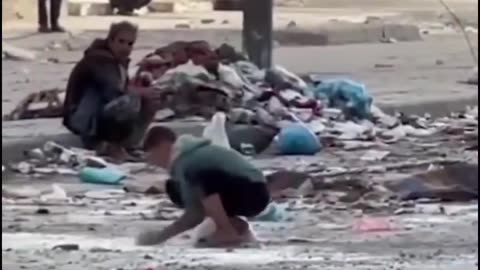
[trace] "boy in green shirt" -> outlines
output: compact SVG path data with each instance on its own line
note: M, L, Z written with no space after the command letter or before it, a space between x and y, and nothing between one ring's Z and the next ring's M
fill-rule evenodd
M174 204L185 209L184 214L175 222L163 230L155 230L142 233L137 239L137 245L153 245L162 243L173 237L197 226L207 217L211 218L216 226L216 231L205 240L209 246L228 246L237 245L249 240L251 236L250 226L242 217L254 217L261 213L268 205L270 201L270 194L263 173L252 165L238 152L218 146L212 144L209 140L188 135L184 135L177 138L171 130L163 127L154 127L149 133L145 141L145 147L149 153L149 159L151 163L169 169L172 178L166 184L166 192Z

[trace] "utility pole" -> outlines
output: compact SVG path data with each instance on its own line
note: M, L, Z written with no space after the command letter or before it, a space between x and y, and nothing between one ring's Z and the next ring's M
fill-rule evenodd
M273 34L273 0L241 0L243 8L243 48L249 57L251 61L261 68L270 68L272 64Z

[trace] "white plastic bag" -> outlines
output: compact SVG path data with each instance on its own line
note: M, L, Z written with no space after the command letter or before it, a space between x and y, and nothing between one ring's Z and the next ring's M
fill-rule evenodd
M226 115L222 112L217 112L212 118L211 122L206 126L203 132L203 137L207 139L211 140L212 144L227 148L227 149L231 149L231 148L226 131L225 127L226 119Z
M221 81L237 89L242 89L244 85L244 83L240 76L238 74L236 70L230 66L219 64L218 69L219 76Z

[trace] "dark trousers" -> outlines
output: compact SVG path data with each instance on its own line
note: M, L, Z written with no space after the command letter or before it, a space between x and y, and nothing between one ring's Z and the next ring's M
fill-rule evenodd
M96 137L81 136L84 147L88 149L95 149L99 143L104 142L112 143L117 145L121 145L128 149L133 149L140 148L144 137L155 116L155 108L150 105L147 101L143 101L139 114L135 118L130 121L119 122L114 119L103 111L97 118L97 124Z
M51 27L55 27L59 26L58 21L60 16L62 3L62 0L49 0L50 2L50 22L49 22L48 18L47 5L47 0L38 0L38 13L39 25L43 27L47 27L49 23Z
M240 177L230 175L221 171L213 170L206 170L187 177L187 181L194 185L198 185L204 197L216 194L220 196L224 209L229 217L238 216L249 217L255 217L265 210L270 201L270 195L265 183L258 183L252 182L248 179L244 179ZM181 195L181 190L178 182L171 180L167 180L166 189L167 194L173 203L179 207L184 208L183 200Z

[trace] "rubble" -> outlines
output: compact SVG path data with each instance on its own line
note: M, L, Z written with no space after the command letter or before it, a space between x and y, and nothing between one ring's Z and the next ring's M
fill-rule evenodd
M16 47L2 41L2 59L5 58L14 60L19 61L32 61L36 60L37 56L35 52L21 48Z

